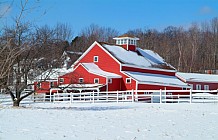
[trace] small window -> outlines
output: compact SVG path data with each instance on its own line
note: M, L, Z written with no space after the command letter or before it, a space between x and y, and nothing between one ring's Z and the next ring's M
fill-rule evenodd
M130 40L129 38L127 44L130 44L131 43Z
M120 45L120 40L117 40L117 44Z
M41 87L41 82L38 82L36 86L37 86L38 89L42 88Z
M121 39L121 43L119 44L123 45L123 41L125 40Z
M55 86L54 83L55 82L50 82L50 88L53 88Z
M145 95L149 95L151 93L147 92L144 92Z
M134 45L133 42L133 41L132 39L130 44L133 45Z
M60 83L64 83L64 78L60 78L59 81Z
M196 90L201 90L201 85L197 84L196 86Z
M204 90L209 90L209 85L204 85Z
M84 83L84 79L83 78L79 78L79 83Z
M108 83L111 84L112 83L112 79L108 79Z
M124 39L124 44L127 44L127 39Z
M131 78L126 78L126 83L131 83Z
M94 56L94 62L98 62L98 56Z
M98 84L99 82L99 78L95 78L94 81L95 84Z

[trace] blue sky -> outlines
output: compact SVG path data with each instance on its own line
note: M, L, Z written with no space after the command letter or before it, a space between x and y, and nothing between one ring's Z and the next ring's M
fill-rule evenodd
M215 17L218 17L218 0L30 0L28 7L38 7L30 13L26 16L26 20L34 21L36 25L42 26L46 24L53 27L58 23L65 23L69 24L74 32L74 35L77 35L83 28L87 27L92 24L96 24L100 26L109 27L113 28L119 31L121 35L131 29L144 28L150 28L154 29L161 30L170 25L174 26L178 26L189 27L191 23L195 22L199 23L204 21L208 21ZM4 17L0 20L1 24L12 24L13 22L12 18L18 13L20 5L20 0L14 0L13 5ZM4 10L10 2L12 0L0 0L5 2L0 6L0 13Z

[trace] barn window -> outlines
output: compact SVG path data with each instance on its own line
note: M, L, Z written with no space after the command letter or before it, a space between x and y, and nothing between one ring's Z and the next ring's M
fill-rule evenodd
M94 81L95 84L98 84L99 82L99 78L95 78Z
M98 56L94 56L94 62L98 62Z
M120 40L117 40L117 44L120 45Z
M37 86L38 89L42 88L41 87L41 82L38 82L36 86Z
M126 83L131 83L131 78L126 78Z
M83 78L79 78L79 83L84 83L84 79Z
M204 90L209 90L209 85L204 85Z
M124 40L122 38L120 44L123 45Z
M65 82L64 81L64 78L60 78L59 81L61 83Z
M201 85L199 84L196 85L196 90L201 90Z
M134 45L133 41L132 39L130 44L133 45Z
M55 86L54 83L55 82L50 82L50 88L53 88Z
M112 83L112 79L110 79L112 78L108 79L108 83L111 84Z
M127 38L126 40L125 38L123 43L126 44L127 44Z

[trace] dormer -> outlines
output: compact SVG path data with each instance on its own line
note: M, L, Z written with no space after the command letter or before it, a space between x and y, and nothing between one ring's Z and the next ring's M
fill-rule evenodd
M138 38L136 38L136 37L124 34L124 35L118 37L112 38L116 40L116 45L120 45L125 49L129 51L129 50L132 51L136 51L137 41L138 40L140 39Z

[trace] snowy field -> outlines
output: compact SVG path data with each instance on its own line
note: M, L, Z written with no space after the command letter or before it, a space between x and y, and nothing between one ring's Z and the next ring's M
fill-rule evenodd
M181 104L156 104L134 103L102 103L98 104L88 103L83 104L51 103L32 103L30 104L22 104L22 107L18 108L14 108L8 105L0 105L0 140L78 140L154 140L161 140L166 139L179 140L194 140L192 139L201 140L218 140L218 104L187 104L189 103Z

